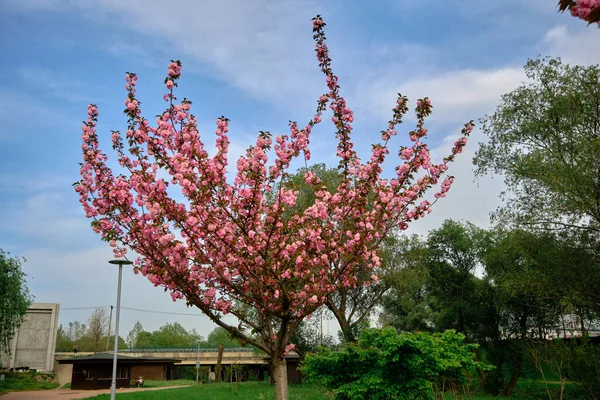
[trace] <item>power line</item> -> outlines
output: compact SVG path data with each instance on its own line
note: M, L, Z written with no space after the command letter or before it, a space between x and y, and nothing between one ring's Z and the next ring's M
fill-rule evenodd
M121 309L142 312L160 314L174 315L193 316L203 316L203 313L191 313L171 312L152 310L141 309L135 308L125 307L121 306ZM108 308L112 306L93 306L91 307L75 307L61 308L61 311L66 310L87 310L99 308Z
M203 316L203 314L199 313L191 313L171 312L159 311L153 310L149 310L133 308L125 307L121 307L121 309L129 310L134 311L144 312L160 314L180 315L191 316Z

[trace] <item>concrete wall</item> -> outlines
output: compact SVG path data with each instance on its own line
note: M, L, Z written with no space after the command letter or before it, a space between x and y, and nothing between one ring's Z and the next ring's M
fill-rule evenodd
M62 385L69 383L71 383L73 367L73 364L60 364L55 359L54 366L54 373L58 381Z
M7 368L12 368L27 367L34 369L48 371L53 371L54 367L54 356L56 345L56 339L58 323L59 304L51 303L33 303L28 309L23 322L17 331L12 343L12 352L9 359L6 355L2 355L2 364Z

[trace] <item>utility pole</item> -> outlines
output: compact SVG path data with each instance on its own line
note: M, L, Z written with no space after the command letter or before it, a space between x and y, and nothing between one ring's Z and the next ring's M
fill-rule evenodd
M111 329L112 315L113 307L111 304L110 308L110 312L108 329L107 338L105 349L105 351L108 351L109 346L109 342Z

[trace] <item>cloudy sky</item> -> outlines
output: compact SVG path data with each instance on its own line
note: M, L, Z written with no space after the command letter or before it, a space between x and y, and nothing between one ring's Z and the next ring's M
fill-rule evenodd
M126 70L139 74L138 91L147 118L162 112L163 81L169 59L181 59L184 68L178 96L191 98L206 142L211 143L215 117L224 115L231 119L232 156L239 155L254 139L258 130L285 133L289 119L306 123L324 86L313 51L311 18L319 13L325 18L334 67L350 106L355 110L355 142L361 154L366 154L389 118L398 91L414 99L429 95L434 106L429 142L438 160L446 154L462 124L494 110L501 95L515 88L525 78L521 68L529 58L551 55L573 64L600 63L600 30L556 11L555 0L460 0L282 1L102 0L24 0L0 2L0 221L0 248L28 259L24 266L35 301L61 303L60 323L87 319L89 307L115 305L117 270L106 262L113 257L109 248L92 232L71 186L77 179L80 156L80 127L90 101L99 105L101 138L108 149L110 129L124 129L124 77ZM482 135L476 130L466 150L451 169L457 180L450 193L425 220L411 227L412 232L424 234L447 218L464 219L486 227L489 213L499 205L498 194L502 189L502 179L474 179L471 161ZM125 334L138 319L148 331L175 320L206 335L213 327L209 321L140 277L124 272L121 334ZM313 161L336 165L333 126L325 122L313 134Z

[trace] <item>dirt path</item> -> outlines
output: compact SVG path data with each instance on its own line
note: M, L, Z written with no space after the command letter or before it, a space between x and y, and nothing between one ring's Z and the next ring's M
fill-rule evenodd
M110 389L94 390L82 390L60 389L55 389L51 390L18 392L11 392L4 395L0 395L0 400L62 400L83 399L103 394L110 394ZM146 388L139 388L117 389L117 394L124 393L144 391L149 391L169 389L186 387L188 386L170 386L168 387Z

